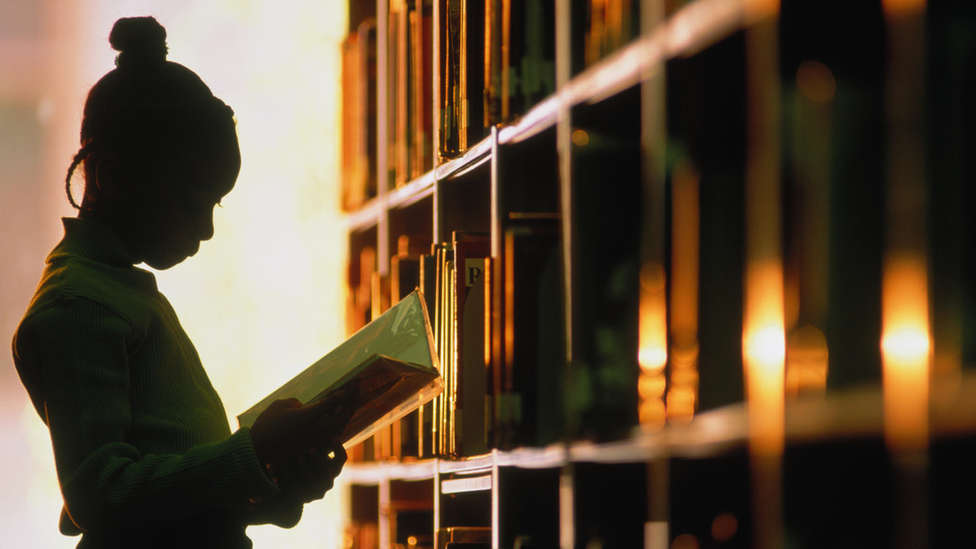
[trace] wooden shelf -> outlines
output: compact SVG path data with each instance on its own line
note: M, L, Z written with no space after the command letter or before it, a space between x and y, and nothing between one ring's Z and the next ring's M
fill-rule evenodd
M444 180L450 177L459 175L476 167L485 162L490 160L491 146L491 136L481 140L458 157L443 163L436 167L434 171L434 177L438 180Z
M668 457L699 458L715 457L748 444L747 420L745 404L737 404L699 414L687 425L668 427L658 433L637 433L629 440L601 443L579 442L505 451L494 450L490 454L457 460L439 458L406 463L356 463L347 465L343 474L347 482L374 484L384 480L433 478L436 473L473 473L489 471L496 467L513 467L535 469L558 468L571 463L636 463ZM826 395L788 400L785 412L785 437L788 445L840 439L871 439L883 437L882 395L880 387L873 386L833 392ZM976 400L966 396L976 394L976 373L967 372L954 381L948 380L932 385L930 413L931 432L934 440L976 433Z
M370 199L366 204L356 210L345 214L345 224L349 232L359 232L376 226L385 207L380 197Z
M427 172L426 174L404 185L391 190L386 196L386 206L391 209L405 207L415 203L418 201L430 196L434 193L434 184L435 178L433 172Z

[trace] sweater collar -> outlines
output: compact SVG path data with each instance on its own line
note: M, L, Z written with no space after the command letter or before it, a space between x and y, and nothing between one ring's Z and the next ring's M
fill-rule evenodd
M61 242L52 253L49 262L63 255L76 256L115 267L132 267L136 262L133 256L126 248L119 234L112 229L95 221L78 218L62 218L65 234Z
M47 258L47 263L52 264L59 260L75 257L116 269L120 269L123 276L128 277L131 283L152 294L159 292L154 275L150 272L134 267L137 260L126 248L119 234L111 228L94 221L78 218L62 218L64 229L64 237Z

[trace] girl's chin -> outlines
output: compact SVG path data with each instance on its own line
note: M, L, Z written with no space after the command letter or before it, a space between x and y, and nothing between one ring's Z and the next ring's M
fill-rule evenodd
M160 271L169 269L185 261L191 254L181 253L179 254L172 254L162 257L146 258L144 261L145 264L154 269Z

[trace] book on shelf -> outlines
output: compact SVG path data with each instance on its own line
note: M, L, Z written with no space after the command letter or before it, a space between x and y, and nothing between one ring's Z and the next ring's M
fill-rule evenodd
M588 14L589 23L585 34L585 65L589 67L627 43L639 35L639 2L632 0L590 0Z
M560 440L563 435L565 349L560 220L551 214L536 215L521 215L505 221L502 256L499 261L492 261L492 269L486 289L490 293L491 313L485 328L491 347L489 362L492 395L491 426L491 446L507 450L519 446L541 446Z
M341 155L342 207L347 211L355 210L377 194L376 163L376 24L374 19L367 19L360 24L357 32L349 34L343 43L341 85L343 97Z
M376 269L376 258L375 249L371 246L365 246L358 251L358 261L350 264L348 274L349 283L347 297L346 320L347 334L351 335L369 323L372 317L372 306L371 308L373 274Z
M241 426L251 426L259 415L273 402L280 399L295 398L306 405L335 398L352 399L354 411L339 439L345 447L350 448L373 435L442 392L443 384L439 372L437 355L433 351L433 339L424 302L419 292L414 292L367 325L312 365L237 417Z
M420 267L421 257L418 255L414 255L407 253L399 254L391 258L390 266L391 290L391 302L395 304L411 292L420 288Z
M453 235L454 269L452 274L453 308L449 328L452 341L450 379L455 396L454 405L450 412L453 416L453 439L449 447L450 453L457 456L479 455L487 451L485 420L486 375L484 365L484 336L485 306L484 277L486 258L490 257L490 235L486 233L455 231Z
M431 254L419 258L421 287L433 294L434 310L432 328L445 386L445 392L433 402L430 413L430 425L422 428L420 457L438 456L457 457L481 454L487 451L485 423L485 404L486 384L484 364L484 336L485 306L483 280L486 261L490 254L490 240L486 233L455 231L451 242L432 245Z
M389 275L383 275L378 271L371 272L370 287L370 296L371 318L377 318L390 308L390 299L391 281Z
M485 0L437 0L442 24L438 34L440 57L438 61L441 76L440 97L437 120L440 130L439 157L446 160L459 155L485 137L488 133L484 121L484 96Z
M437 403L433 401L418 408L418 439L417 458L429 458L434 456L436 434L437 430L434 420ZM437 266L437 251L440 245L434 244L431 248L431 253L422 255L420 259L420 286L428 311L436 311L437 280L436 276ZM437 325L435 320L431 326ZM438 338L434 337L435 344Z
M433 135L432 127L433 121L433 75L432 71L433 63L433 0L415 0L415 8L412 14L413 18L411 84L412 89L411 108L413 148L413 177L417 177L432 169Z
M485 0L486 9L484 79L484 122L486 127L513 121L555 91L555 0L528 0L520 3L509 0Z
M454 390L453 361L453 341L450 330L454 307L454 293L452 288L454 263L453 249L446 244L438 249L437 280L438 284L436 321L434 328L438 343L437 349L441 365L441 371L444 378L445 390L438 402L434 419L437 436L435 440L435 455L451 456L453 452L452 444L453 440L454 418L453 410L456 405L456 394Z
M391 131L388 135L388 160L395 184L400 187L420 174L415 163L415 118L412 113L416 90L412 81L415 76L413 58L417 53L414 46L417 22L416 15L416 2L407 0L391 0L387 30L388 98L388 127Z

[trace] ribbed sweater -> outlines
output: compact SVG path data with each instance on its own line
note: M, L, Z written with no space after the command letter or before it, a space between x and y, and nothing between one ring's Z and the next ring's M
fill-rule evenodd
M250 500L274 500L277 489L259 462L246 427L231 433L226 412L173 308L157 288L154 274L136 267L117 233L93 221L66 217L64 239L52 250L36 293L13 339L14 364L37 412L49 428L64 505L59 528L64 535L84 534L80 547L113 547L131 544L169 546L250 547L244 531L250 516L255 523L270 522L289 527L299 519L302 506L269 504L271 517L256 517Z

